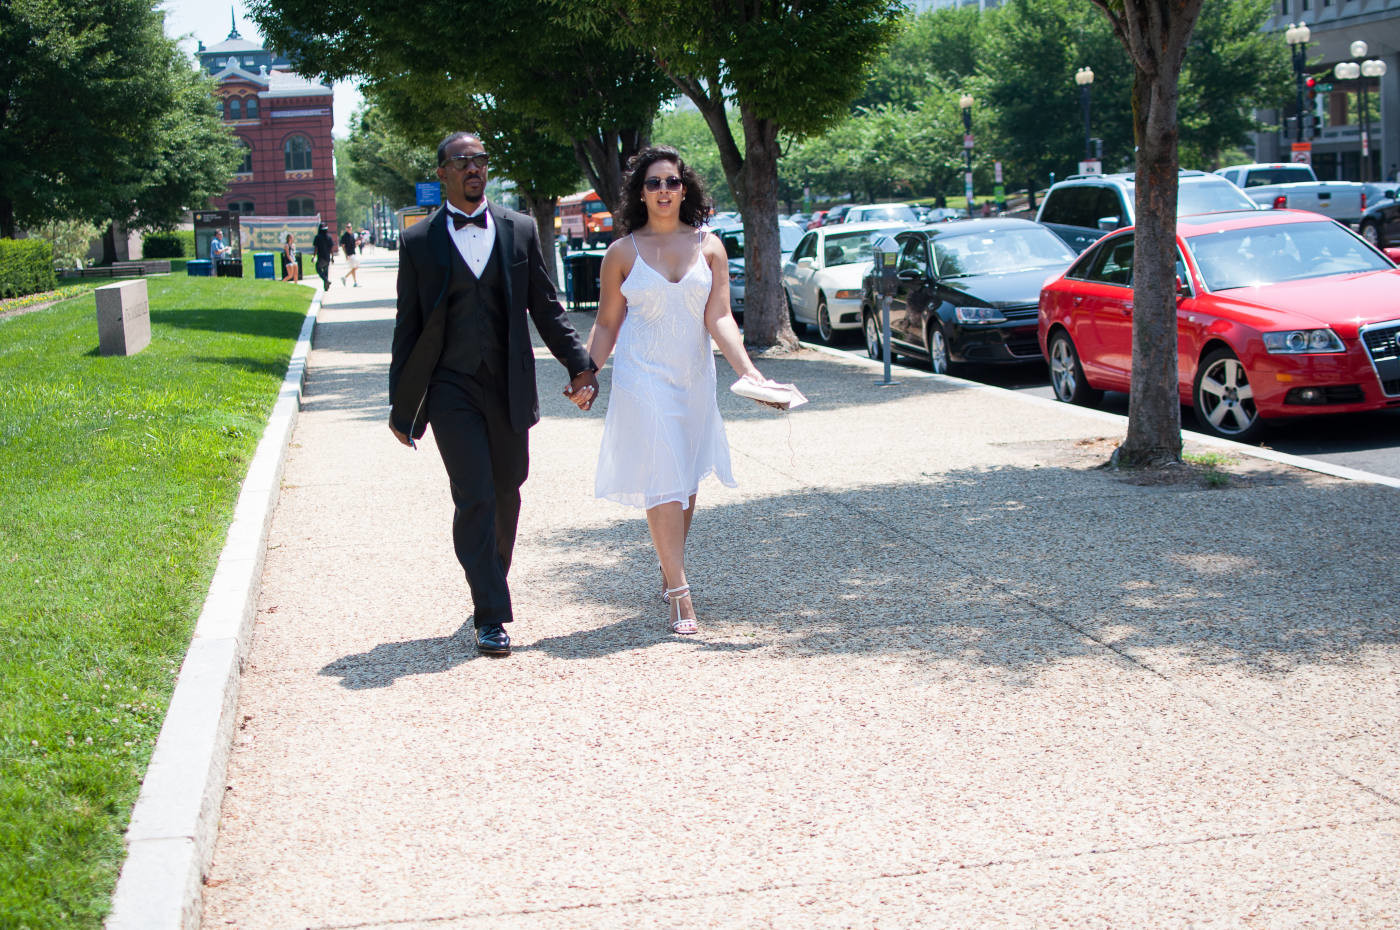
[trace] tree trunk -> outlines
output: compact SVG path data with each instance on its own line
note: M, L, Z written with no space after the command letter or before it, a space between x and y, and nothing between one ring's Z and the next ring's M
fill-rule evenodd
M1176 205L1178 188L1177 119L1178 91L1175 73L1166 81L1160 73L1154 78L1138 70L1134 92L1135 123L1139 142L1136 165L1132 373L1127 438L1116 454L1117 463L1132 467L1151 467L1180 461L1182 448L1178 372L1176 265Z
M1136 141L1135 226L1133 285L1133 348L1128 435L1113 457L1114 462L1131 467L1151 467L1181 462L1182 447L1179 400L1176 271L1176 213L1178 182L1178 110L1180 73L1188 41L1204 0L1091 0L1108 18L1114 32L1134 62L1133 112Z
M14 239L17 233L12 200L7 197L0 196L0 238Z
M643 148L650 144L650 126L621 130L573 140L575 157L593 189L615 218L620 214L624 171L629 160ZM615 237L621 234L620 224L615 220L613 228Z
M746 345L756 348L779 346L791 350L799 346L791 327L781 282L781 247L777 224L778 190L777 162L781 154L776 127L771 121L757 118L746 108L740 108L745 137L745 155L742 168L744 197L735 196L742 214L745 237L745 289L744 332Z
M527 209L535 221L541 247L545 254L545 264L551 280L558 289L560 283L557 279L557 270L555 258L557 251L556 235L554 227L554 216L557 205L557 198L536 195L534 191L522 188L520 193Z

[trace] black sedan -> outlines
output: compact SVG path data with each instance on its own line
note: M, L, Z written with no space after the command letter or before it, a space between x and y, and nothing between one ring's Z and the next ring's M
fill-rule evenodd
M1400 200L1396 199L1395 184L1366 184L1366 207L1359 225L1361 234L1372 244L1379 248L1400 245Z
M1057 235L1038 223L1025 219L1001 218L946 222L900 232L895 238L899 246L890 311L891 353L925 358L935 373L946 373L950 364L961 362L1023 362L1042 358L1037 339L1038 301L1042 283L1072 263L1076 254ZM873 275L866 275L862 292L862 320L867 350L871 358L882 358L881 306Z

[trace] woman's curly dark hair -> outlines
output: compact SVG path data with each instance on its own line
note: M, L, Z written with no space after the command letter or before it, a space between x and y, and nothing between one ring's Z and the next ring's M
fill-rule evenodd
M646 226L648 216L643 195L644 182L650 166L659 161L670 161L676 164L685 192L679 211L679 219L683 224L698 228L705 224L712 210L712 204L701 180L694 170L685 163L676 149L670 146L658 145L649 147L637 153L629 160L622 193L621 226L629 233Z

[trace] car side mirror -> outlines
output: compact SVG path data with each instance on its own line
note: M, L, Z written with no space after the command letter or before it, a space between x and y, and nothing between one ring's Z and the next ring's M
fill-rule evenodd
M1178 274L1175 279L1175 291L1178 298L1190 297L1192 294L1190 287Z
M797 264L801 265L804 268L810 268L817 264L817 260L809 255L805 255L797 260Z
M1107 216L1098 218L1097 223L1099 229L1106 232L1115 230L1119 228L1121 224L1119 216Z
M921 272L917 269L908 268L897 271L897 278L902 281L915 281L920 280L923 276Z

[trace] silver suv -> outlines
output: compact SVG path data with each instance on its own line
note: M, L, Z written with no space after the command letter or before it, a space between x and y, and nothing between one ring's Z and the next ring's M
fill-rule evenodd
M1073 176L1053 185L1042 200L1036 219L1056 232L1077 252L1081 252L1107 232L1134 224L1134 173L1107 175L1083 175ZM1257 209L1257 204L1236 185L1222 177L1198 171L1180 171L1178 178L1178 216Z

